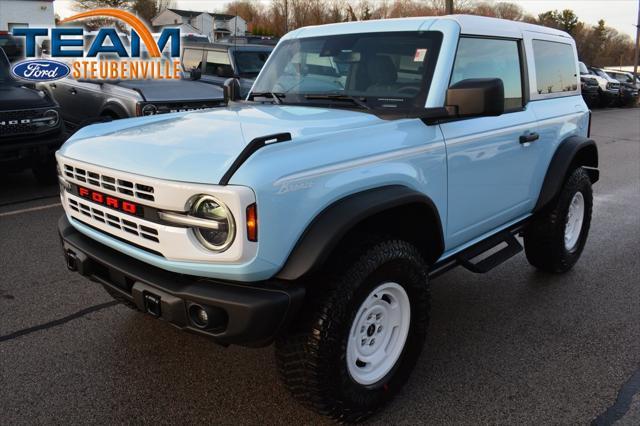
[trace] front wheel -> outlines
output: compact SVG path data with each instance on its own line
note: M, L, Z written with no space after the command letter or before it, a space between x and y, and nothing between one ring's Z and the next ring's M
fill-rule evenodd
M387 240L373 245L362 253L346 270L330 283L331 288L304 317L297 328L276 342L276 352L280 373L293 396L312 409L339 421L353 422L362 420L381 408L390 401L407 380L417 361L426 337L428 322L429 296L427 281L427 269L417 249L405 241Z
M545 211L540 213L527 228L524 233L524 242L527 259L534 266L547 272L562 273L572 268L579 258L586 242L590 226L593 200L591 181L583 168L579 167L572 172L566 180L559 195Z

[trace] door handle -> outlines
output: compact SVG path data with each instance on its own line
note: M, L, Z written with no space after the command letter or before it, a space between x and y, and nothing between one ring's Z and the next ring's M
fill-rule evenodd
M519 139L520 144L523 144L533 142L539 139L539 134L535 132L531 132L520 136Z
M72 88L73 89L69 89L69 92L74 95L78 93L77 92L76 89Z

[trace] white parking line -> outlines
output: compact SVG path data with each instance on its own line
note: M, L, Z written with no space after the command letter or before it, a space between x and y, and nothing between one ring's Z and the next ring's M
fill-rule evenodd
M40 206L17 210L8 212L0 213L0 217L3 217L16 215L20 214L43 210L55 207L61 206L61 203L53 203L55 204L51 204Z

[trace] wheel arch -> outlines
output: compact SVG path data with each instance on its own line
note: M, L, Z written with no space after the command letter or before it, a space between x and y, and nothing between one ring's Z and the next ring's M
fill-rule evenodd
M543 208L558 195L567 176L571 171L577 167L584 167L592 183L599 181L598 158L598 152L596 143L592 139L581 136L570 136L561 142L554 154L547 170L539 196L533 212L539 211Z
M102 108L100 114L101 117L108 116L114 119L120 119L130 117L125 107L113 101L108 101L110 102L105 103Z
M275 276L280 279L294 280L314 272L327 262L336 249L351 241L351 237L363 231L370 232L380 231L383 226L382 233L405 239L417 246L429 264L434 263L444 251L444 235L440 215L434 202L426 195L402 185L393 185L363 191L344 197L333 203L322 211L313 219L297 242L282 268Z

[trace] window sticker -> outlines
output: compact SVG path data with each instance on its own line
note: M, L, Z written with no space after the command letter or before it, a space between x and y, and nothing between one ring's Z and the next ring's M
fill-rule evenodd
M423 62L425 58L427 53L427 49L416 49L416 51L414 57L414 62Z

